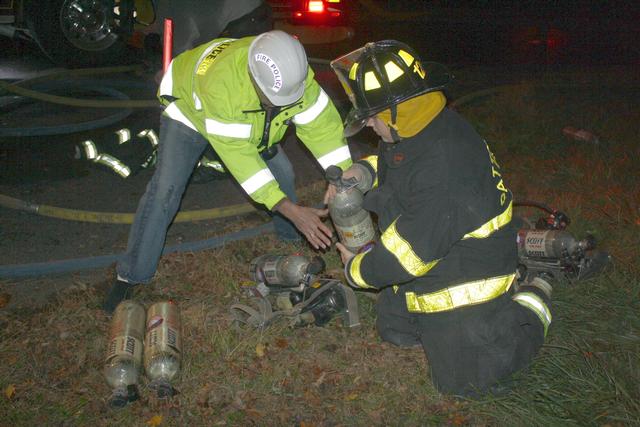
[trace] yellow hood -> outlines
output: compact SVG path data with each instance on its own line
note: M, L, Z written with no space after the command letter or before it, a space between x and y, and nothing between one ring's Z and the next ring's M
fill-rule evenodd
M388 109L378 113L378 117L386 124L395 129L399 136L403 138L408 138L417 134L423 129L442 111L446 104L446 98L441 91L432 92L412 98L397 105L397 116L395 125L391 125L391 111Z

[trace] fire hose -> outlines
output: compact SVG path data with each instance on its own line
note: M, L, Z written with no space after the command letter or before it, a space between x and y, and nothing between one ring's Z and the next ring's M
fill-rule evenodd
M0 137L25 137L68 134L81 132L91 130L108 126L121 121L128 117L132 112L132 108L122 108L104 117L76 123L66 123L57 125L18 127L4 127L0 128ZM130 99L126 94L111 87L104 86L103 84L92 84L89 82L84 82L78 83L74 82L73 86L65 85L64 89L69 90L83 90L100 93L114 99L114 101L121 101L125 102ZM53 90L61 86L53 84L45 85L44 91ZM37 94L48 97L58 97L41 91ZM76 101L83 101L79 99Z
M0 266L0 278L21 278L66 273L82 270L106 267L118 261L124 254L120 253L101 256L80 258L66 260L26 264ZM223 246L229 242L252 238L264 234L273 232L273 224L270 222L259 226L242 230L224 235L198 241L190 242L164 247L162 255L179 252L192 252L215 248Z
M91 99L82 99L49 94L34 90L27 89L22 85L31 85L46 80L53 80L71 77L72 78L93 75L142 71L141 66L121 66L119 67L89 68L87 69L67 70L15 83L8 83L0 80L0 89L9 92L22 96L35 99L46 102L70 106L86 108L146 108L159 107L158 100L113 100Z
M135 216L135 213L119 213L78 210L31 203L4 195L0 194L0 206L23 211L43 216L60 219L75 221L97 223L122 224L131 224ZM208 209L185 211L179 212L173 222L188 222L224 218L253 212L257 209L252 205L248 203L244 203Z

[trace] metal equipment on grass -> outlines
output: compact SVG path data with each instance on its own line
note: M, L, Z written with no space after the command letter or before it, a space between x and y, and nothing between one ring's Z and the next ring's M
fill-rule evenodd
M112 390L112 394L109 403L112 408L121 408L131 402L139 399L139 382L142 370L143 344L145 317L145 309L141 304L131 300L125 300L116 307L111 324L110 333L103 372L106 380Z
M320 256L311 258L303 255L294 255L265 255L255 258L251 263L251 273L255 282L245 288L250 300L250 305L240 304L233 304L230 310L236 322L257 327L265 327L280 319L288 319L293 327L310 325L323 326L336 316L342 316L347 327L354 327L360 325L357 300L353 290L336 279L319 277L326 265Z
M570 221L566 214L536 202L525 201L515 203L516 206L532 206L547 212L547 217L540 217L534 224L528 223L519 229L517 239L520 279L525 280L536 275L552 279L584 280L593 277L603 271L611 261L610 255L606 252L597 249L595 236L589 234L584 239L580 240L566 230Z

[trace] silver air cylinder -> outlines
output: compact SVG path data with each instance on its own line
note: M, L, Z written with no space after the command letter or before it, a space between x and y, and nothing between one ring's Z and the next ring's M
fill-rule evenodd
M375 239L375 231L370 213L363 208L363 194L357 186L346 183L342 179L342 171L339 167L331 166L326 170L326 179L337 188L337 193L333 199L329 204L329 213L340 240L345 247L353 252L357 252L365 245L371 242Z
M258 283L263 283L268 286L273 286L291 288L308 285L312 281L316 274L320 273L325 268L324 261L319 257L310 258L302 255L263 255L254 259L251 263L250 270L254 281Z
M523 229L518 231L518 250L519 256L523 256L535 258L555 258L557 259L573 255L578 249L588 249L588 244L577 241L569 232L558 230L547 230Z
M171 301L154 303L147 312L144 362L145 372L150 382L149 386L156 391L158 398L173 396L175 391L172 384L180 369L182 356L181 322L179 310L176 304Z
M138 399L138 384L142 366L144 329L145 325L145 311L143 306L135 301L125 300L116 307L111 324L107 352L103 372L106 380L113 391L110 401L111 407L123 407L129 402Z

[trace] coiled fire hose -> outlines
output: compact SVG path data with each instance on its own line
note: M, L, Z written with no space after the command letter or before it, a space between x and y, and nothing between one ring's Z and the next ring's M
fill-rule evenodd
M10 92L22 96L35 99L46 102L69 106L88 108L158 108L159 104L157 100L114 100L92 99L83 99L54 95L21 87L24 85L31 85L42 81L102 74L134 72L143 70L140 66L122 66L120 67L88 68L89 69L66 70L62 72L54 73L16 83L10 83L0 80L0 90Z

